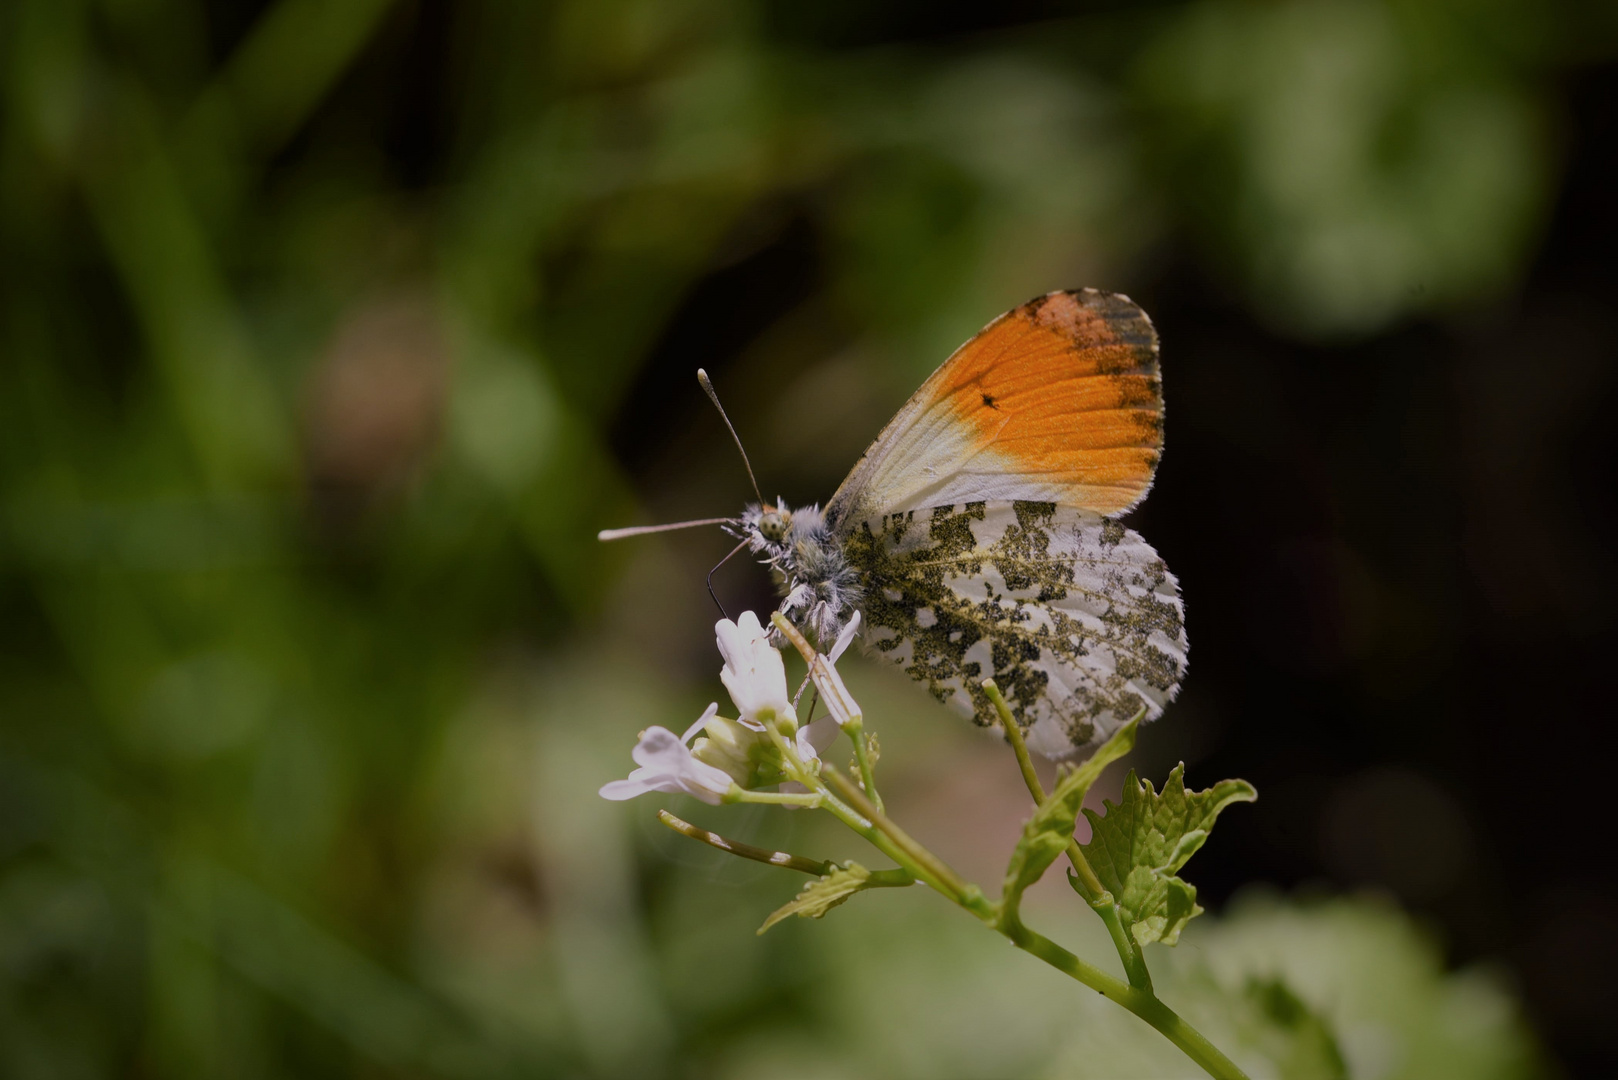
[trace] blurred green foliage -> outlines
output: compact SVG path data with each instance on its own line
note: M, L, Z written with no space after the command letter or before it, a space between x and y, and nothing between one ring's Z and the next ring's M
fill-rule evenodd
M1478 305L1515 280L1544 216L1559 158L1546 80L1613 27L1524 0L1206 2L1071 17L931 41L838 44L839 18L732 0L485 0L453 5L293 0L242 7L182 0L13 0L0 7L0 636L0 1074L8 1076L743 1075L1035 1075L1058 1069L1075 1013L1021 1011L1014 960L852 917L827 951L819 923L755 939L752 928L798 885L690 864L664 874L635 855L661 843L592 792L625 768L633 731L657 721L680 729L714 690L702 608L657 595L673 574L699 573L676 548L600 551L593 531L634 517L632 488L608 441L625 399L697 283L808 219L822 277L809 298L772 322L737 376L740 411L775 421L759 456L794 480L828 485L916 379L993 313L1055 286L1146 281L1165 238L1191 235L1232 292L1285 332L1312 339L1371 333L1407 316ZM1001 1025L993 1056L930 1056L964 1007L949 988L968 981L995 1002L968 1010ZM902 1041L826 989L851 977L906 1002ZM723 512L701 459L654 498L660 508ZM836 401L848 431L815 426L815 402ZM798 413L770 413L791 377Z

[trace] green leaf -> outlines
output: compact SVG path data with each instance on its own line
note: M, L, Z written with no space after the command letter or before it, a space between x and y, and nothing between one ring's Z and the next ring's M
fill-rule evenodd
M871 879L871 871L851 861L829 873L806 884L794 899L771 914L757 932L760 936L777 923L793 915L818 919L856 893L875 886Z
M1063 776L1024 826L1022 835L1008 865L1001 909L1015 920L1023 891L1036 882L1059 856L1066 851L1074 830L1079 809L1089 789L1106 766L1131 750L1141 717L1137 716L1118 730L1090 759Z
M1111 893L1132 935L1141 946L1156 941L1173 946L1186 922L1201 912L1194 888L1175 874L1204 843L1220 811L1230 803L1255 800L1257 791L1244 780L1226 780L1203 792L1187 792L1183 785L1183 762L1172 771L1161 794L1131 771L1125 782L1120 804L1105 803L1105 816L1084 810L1092 828L1092 840L1081 847L1104 887Z

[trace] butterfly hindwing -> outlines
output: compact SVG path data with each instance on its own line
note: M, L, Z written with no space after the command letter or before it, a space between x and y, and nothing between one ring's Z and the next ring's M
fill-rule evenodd
M845 524L841 529L846 555L866 580L864 640L871 651L899 665L940 699L986 726L997 718L979 684L993 676L1018 716L1032 748L1053 759L1088 752L1143 708L1151 719L1177 691L1186 666L1186 641L1177 582L1142 537L1109 518L1053 503L976 501L901 512Z

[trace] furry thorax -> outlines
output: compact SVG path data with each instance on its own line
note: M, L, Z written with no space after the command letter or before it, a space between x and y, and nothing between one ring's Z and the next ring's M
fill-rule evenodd
M779 501L775 506L748 505L735 525L726 529L745 542L758 561L769 569L784 600L779 610L824 650L830 647L863 599L864 591L858 571L847 562L842 545L818 504L792 510Z

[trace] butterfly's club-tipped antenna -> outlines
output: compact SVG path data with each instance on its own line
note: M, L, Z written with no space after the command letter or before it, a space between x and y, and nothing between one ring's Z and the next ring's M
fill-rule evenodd
M743 445L735 428L719 400L716 392L705 370L698 368L697 375L699 383L719 413L730 432L741 456L760 505L764 506L765 502Z
M636 536L710 525L728 525L736 523L734 518L717 518L699 519L673 523L602 530L598 532L598 541L611 541Z

